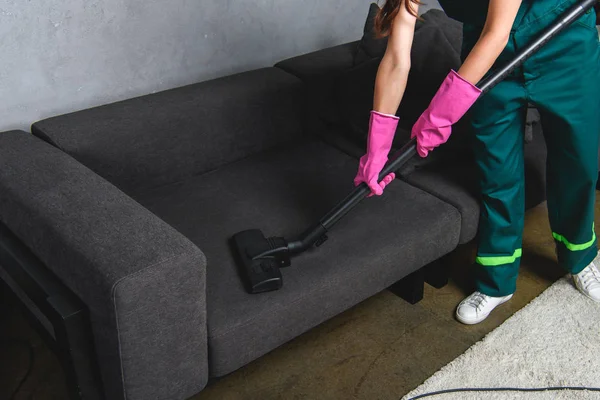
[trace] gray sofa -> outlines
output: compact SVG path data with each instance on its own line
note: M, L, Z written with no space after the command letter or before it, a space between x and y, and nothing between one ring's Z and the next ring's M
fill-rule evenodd
M367 199L336 226L325 245L294 258L293 266L284 270L284 287L278 291L255 295L247 294L232 255L229 239L233 233L255 227L276 236L293 236L318 219L353 189L358 157L364 153L365 127L372 97L371 83L381 55L374 54L358 64L354 63L361 40L285 60L276 65L38 121L32 125L32 135L18 131L0 133L0 220L87 308L104 395L107 399L185 399L202 390L211 378L222 377L371 296L408 278L476 237L479 208L473 168L464 139L455 139L429 159L408 162L383 197ZM395 148L406 142L410 124L442 79L446 64L432 74L430 62L419 63L436 51L425 38L415 46L411 84L399 113L402 117ZM539 134L526 146L529 207L543 200L545 148Z

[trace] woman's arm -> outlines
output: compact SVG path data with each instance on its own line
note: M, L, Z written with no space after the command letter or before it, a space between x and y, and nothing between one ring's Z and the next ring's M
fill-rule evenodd
M474 85L476 85L489 70L508 43L511 29L521 4L523 0L490 0L486 22L481 35L462 65L457 72L462 77Z
M392 115L397 112L407 84L408 75L410 68L410 56L416 21L416 17L410 14L401 1L399 11L397 15L394 19L387 46L386 51L380 63L376 77L373 109L379 112ZM413 9L418 13L418 4L412 3Z
M458 71L451 70L432 99L428 107L421 115L411 130L411 138L416 138L418 155L425 157L433 150L447 141L452 133L452 125L459 121L480 96L482 92L476 85L489 70L507 45L511 29L521 4L523 0L489 0L487 16L481 35Z

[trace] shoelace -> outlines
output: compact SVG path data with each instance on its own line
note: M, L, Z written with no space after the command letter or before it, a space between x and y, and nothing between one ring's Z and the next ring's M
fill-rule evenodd
M479 292L476 292L468 298L466 302L466 304L467 304L474 307L477 311L479 311L481 306L485 304L489 300L487 296Z
M594 286L600 285L600 272L597 268L593 262L583 272L580 276L580 279L584 286L586 290Z

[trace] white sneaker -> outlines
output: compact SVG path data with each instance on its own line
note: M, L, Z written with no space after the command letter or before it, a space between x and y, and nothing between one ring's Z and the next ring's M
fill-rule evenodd
M487 318L491 311L499 305L506 302L512 298L513 294L502 297L491 297L476 291L461 302L458 306L456 312L456 316L459 321L465 324L475 324L480 322Z
M587 267L578 274L572 275L575 285L579 291L589 298L597 302L600 302L600 273L596 265L600 261L600 257L598 255Z

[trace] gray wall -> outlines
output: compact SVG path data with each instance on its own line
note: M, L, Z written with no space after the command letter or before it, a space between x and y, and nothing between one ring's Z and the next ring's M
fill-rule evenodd
M31 122L51 116L251 69L269 66L282 59L360 38L370 0L58 0L0 0L0 36L1 40L0 73L0 131L14 128L28 131ZM424 13L431 5L419 10ZM435 0L427 4L438 5Z

